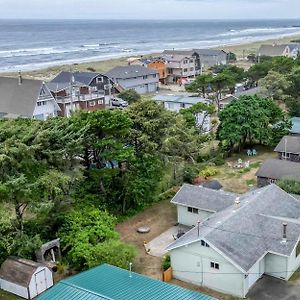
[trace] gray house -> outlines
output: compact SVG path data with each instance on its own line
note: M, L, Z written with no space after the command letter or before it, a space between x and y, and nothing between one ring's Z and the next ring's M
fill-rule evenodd
M114 82L119 85L124 89L133 89L140 94L153 93L157 91L159 86L159 75L157 70L153 70L143 66L137 65L131 65L127 66L122 66L116 67L104 74L108 77Z
M226 65L227 63L227 54L224 50L204 49L194 49L193 51L197 53L199 56L200 61L200 65L201 69L205 68L209 68L216 65Z
M286 178L297 180L300 180L300 163L293 162L288 160L272 159L267 159L262 165L256 173L257 179L257 186L262 187L274 183L278 180Z
M278 56L284 56L289 57L295 59L299 56L300 50L300 44L298 43L291 43L289 44L283 44L279 45L275 44L271 45L261 45L261 46L258 51L258 56L269 56L273 57Z
M0 77L0 118L18 118L16 117L32 118L41 120L45 120L49 117L56 116L60 109L50 91L48 87L44 82L39 80L23 79L20 74L18 78Z
M200 73L199 56L193 51L185 51L165 50L162 55L162 58L166 61L167 67L167 72L168 74L167 79L167 83L184 83L185 80L189 78L193 78Z
M172 95L157 95L152 99L155 101L162 104L167 110L177 112L177 113L182 109L186 109L198 103L211 104L211 100L204 98L184 96ZM203 130L203 132L209 132L211 129L211 116L205 111L202 112L195 115L195 121L196 125L198 128Z
M275 185L269 186L249 192L237 198L232 195L225 195L222 202L222 196L215 197L205 189L201 188L191 194L184 189L176 195L172 202L179 206L183 204L184 200L178 201L177 198L186 199L186 207L203 212L209 211L196 226L166 248L170 252L173 275L177 279L216 290L228 294L243 298L260 277L266 274L287 281L300 266L300 248L299 244L300 232L300 201L285 192ZM179 222L186 223L187 218L183 217L179 209ZM206 201L199 199L206 197Z
M298 136L284 136L276 147L274 151L278 153L278 158L295 162L300 162L300 137Z

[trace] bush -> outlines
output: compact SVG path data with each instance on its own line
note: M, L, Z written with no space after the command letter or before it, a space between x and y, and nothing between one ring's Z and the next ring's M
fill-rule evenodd
M126 101L130 104L140 100L142 96L133 89L129 89L122 92L118 95L118 97Z
M168 256L165 256L163 261L162 263L162 267L164 271L168 270L171 266L171 260L170 255L166 255Z
M97 70L92 67L88 67L87 70L91 72L97 72L95 71Z
M225 159L220 155L218 155L214 160L214 164L217 166L221 166L225 164Z
M218 173L218 170L216 168L209 166L208 166L202 170L199 174L201 176L205 177L205 178L209 177L214 176Z
M198 168L195 166L190 165L186 165L183 172L183 180L184 182L192 184L195 178L198 174Z

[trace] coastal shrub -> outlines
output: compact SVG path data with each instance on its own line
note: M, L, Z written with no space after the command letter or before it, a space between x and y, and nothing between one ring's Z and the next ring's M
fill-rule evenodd
M199 175L205 177L205 178L209 177L214 176L218 173L218 170L215 168L211 166L209 166L205 167L202 171L200 171Z
M198 168L196 166L192 165L186 165L183 172L183 180L184 182L192 184L195 178L198 174Z
M300 195L300 181L298 181L293 179L287 178L286 178L279 180L277 183L278 186L288 193L293 194L295 194Z
M164 271L168 270L171 266L171 260L170 255L166 255L163 260L162 265L162 267Z
M124 91L120 93L119 93L118 97L126 101L130 104L140 100L142 96L133 89L129 89Z
M225 159L220 155L218 155L214 160L214 164L217 166L221 166L225 164Z

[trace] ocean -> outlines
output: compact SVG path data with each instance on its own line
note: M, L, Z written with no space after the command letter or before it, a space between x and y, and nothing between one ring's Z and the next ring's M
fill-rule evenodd
M219 20L209 21L183 20L177 21L121 20L0 20L0 72L7 72L21 70L32 70L57 65L102 60L119 57L153 53L166 49L205 48L217 46L237 44L286 36L300 34L300 20L266 20L230 21Z

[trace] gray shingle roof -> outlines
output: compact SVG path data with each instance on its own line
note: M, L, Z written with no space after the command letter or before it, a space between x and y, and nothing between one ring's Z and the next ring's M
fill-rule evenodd
M276 147L274 151L277 152L283 152L295 154L300 154L300 136L284 136Z
M194 56L192 55L197 54L195 50L165 50L164 49L163 54L168 55L177 55L190 56Z
M197 227L192 229L182 237L169 246L168 251L188 244L204 240L215 247L228 258L237 266L246 272L265 254L269 252L274 252L282 255L289 256L297 244L300 234L300 201L285 192L275 185L269 185L263 188L253 191L246 194L240 198L241 203L239 207L233 205L220 212L215 214L200 225L199 237ZM282 244L283 221L287 223L287 242Z
M300 163L290 161L286 160L274 159L269 159L265 161L256 173L256 176L259 177L268 178L278 180L278 179L287 178L300 179Z
M261 45L261 46L258 51L259 55L262 56L280 56L282 55L284 51L287 46L288 45Z
M201 56L203 55L204 56L217 56L226 54L227 53L223 50L207 49L193 49L193 51L197 53Z
M20 116L28 117L32 117L43 83L42 81L36 80L22 79L22 84L19 84L19 79L17 78L0 77L0 112L2 113L15 115Z
M73 75L76 83L77 82L88 86L93 80L93 79L102 74L91 72L73 72L63 71L57 75L51 82L52 83L62 84L66 84L66 83L70 84L71 78Z
M131 65L129 66L119 66L112 69L105 74L107 76L112 79L126 79L143 76L158 74L157 70L150 69L143 66L137 65Z
M188 184L184 184L171 201L171 203L178 205L196 208L209 211L216 212L220 211L233 204L237 196L236 194L226 192L222 191L218 191L208 188L201 186L197 186Z

